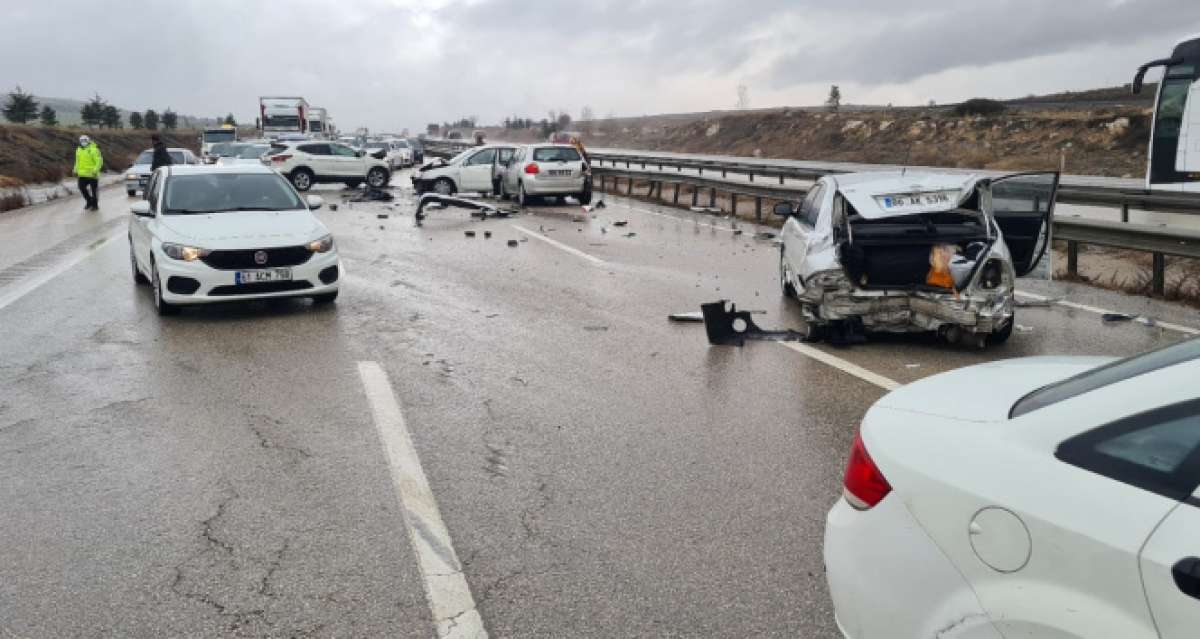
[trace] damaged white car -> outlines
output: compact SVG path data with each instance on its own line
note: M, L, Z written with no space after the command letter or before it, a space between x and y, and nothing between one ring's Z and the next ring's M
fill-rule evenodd
M813 339L852 340L867 331L896 332L935 331L950 341L980 346L1006 341L1014 329L1014 280L1034 270L1046 252L1058 183L1058 173L1021 173L994 179L967 174L892 172L827 175L816 182L798 208L787 202L775 206L775 214L788 217L781 235L780 280L784 295L798 299Z

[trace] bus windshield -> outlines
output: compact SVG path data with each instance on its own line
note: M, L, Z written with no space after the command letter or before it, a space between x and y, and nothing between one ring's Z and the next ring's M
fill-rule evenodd
M1179 140L1188 95L1196 74L1196 64L1186 62L1169 66L1164 73L1158 95L1158 101L1155 112L1150 167L1150 184L1180 183L1189 181L1189 175L1176 169Z

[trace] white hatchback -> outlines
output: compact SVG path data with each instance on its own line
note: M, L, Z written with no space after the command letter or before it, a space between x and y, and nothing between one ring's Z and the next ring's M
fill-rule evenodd
M1200 491L1200 338L1127 359L1041 357L992 362L934 376L889 393L869 410L854 443L845 475L844 495L828 514L824 549L829 587L839 628L849 638L938 637L968 639L1016 637L1066 638L1179 639L1196 637L1200 626Z
M330 232L311 212L322 205L321 197L311 196L303 201L288 181L274 171L260 165L210 166L163 166L151 176L145 200L132 204L128 231L131 269L135 283L152 283L155 306L160 315L176 314L183 305L265 298L310 297L317 305L333 302L338 295L340 274L339 261Z

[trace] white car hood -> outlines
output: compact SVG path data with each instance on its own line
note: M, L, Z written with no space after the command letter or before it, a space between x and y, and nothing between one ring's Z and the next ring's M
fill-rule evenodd
M856 174L837 178L838 189L862 217L868 219L878 219L950 210L959 207L973 192L975 184L979 178L974 175L935 173L890 172L874 174ZM949 203L895 211L887 210L880 205L877 196L884 196L930 192L957 192Z
M307 210L287 211L255 211L184 215L163 215L158 218L160 226L176 237L166 239L183 243L192 243L208 249L240 249L298 245L317 239L328 233L323 224Z
M1018 400L1034 390L1110 362L1116 358L1092 357L1041 356L997 361L942 373L907 385L887 395L877 403L877 407L938 416L968 422L991 422L1007 420L1012 407Z

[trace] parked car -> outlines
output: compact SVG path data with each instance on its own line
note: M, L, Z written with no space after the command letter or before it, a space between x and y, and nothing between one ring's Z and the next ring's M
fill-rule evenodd
M486 145L466 150L449 160L436 160L424 165L414 172L411 179L417 193L433 192L443 195L451 195L460 192L493 193L496 186L493 178L495 174L497 162L510 160L515 147L507 145Z
M304 296L321 305L336 300L339 284L339 262L331 234L311 211L322 207L322 199L314 195L302 200L290 183L275 171L261 165L213 166L178 165L159 168L152 176L145 200L134 203L128 229L132 276L136 283L151 283L155 306L161 316L174 314L184 305L251 299Z
M220 157L216 163L217 166L227 166L245 164L262 165L262 158L271 148L270 144L264 143L256 143L254 144L241 144L235 155Z
M1192 638L1200 625L1200 498L1200 401L1195 382L1200 376L1200 338L1126 359L1042 357L998 361L941 374L905 386L881 398L864 417L846 469L843 495L828 513L824 544L826 572L837 624L846 638L939 637L971 638L1036 637Z
M407 139L413 151L413 160L414 164L420 164L424 163L424 148L423 141L418 138L409 138Z
M1030 273L1045 254L1058 181L1058 173L1028 173L988 179L966 174L892 172L828 175L817 181L797 210L790 202L777 205L775 213L788 217L783 229L779 272L783 295L798 299L812 336L844 336L869 331L937 331L948 339L978 345L1004 342L1014 330L1014 278Z
M376 140L367 142L363 145L362 150L369 154L382 151L392 170L409 166L412 164L411 152L406 146L402 147L398 145L403 141L387 140Z
M592 194L587 174L587 166L582 156L575 147L565 144L540 144L517 147L513 157L503 164L499 178L500 195L503 199L514 195L522 206L529 204L536 198L574 196L582 205L590 203Z
M210 164L215 164L219 158L229 156L235 154L240 147L241 143L236 141L220 142L210 145L208 152L203 155L202 159L203 163Z
M365 182L373 188L384 188L391 179L391 167L386 159L362 152L340 143L320 141L299 141L295 142L279 142L273 145L269 153L263 157L262 161L286 176L299 191L308 191L315 183L342 182L353 188Z
M132 165L125 173L125 188L128 196L133 197L144 191L150 176L153 157L153 149L147 149L139 154ZM201 164L200 160L191 150L184 148L168 148L168 153L176 165L184 165Z
M398 162L398 166L403 167L409 167L414 165L416 161L414 155L413 149L408 140L401 138L395 138L387 140L391 147L393 155Z

